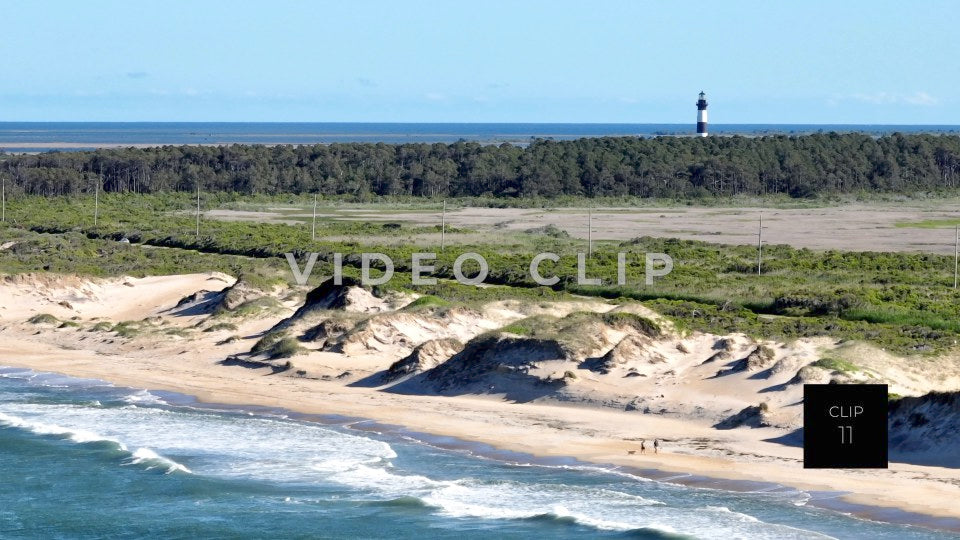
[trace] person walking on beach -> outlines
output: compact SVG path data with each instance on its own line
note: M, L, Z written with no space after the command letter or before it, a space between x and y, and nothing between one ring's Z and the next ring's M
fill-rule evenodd
M659 443L659 439L655 439L653 445L655 454L657 454L659 449L660 444Z
M641 440L640 451L641 455L645 453L646 446L645 445L645 440Z

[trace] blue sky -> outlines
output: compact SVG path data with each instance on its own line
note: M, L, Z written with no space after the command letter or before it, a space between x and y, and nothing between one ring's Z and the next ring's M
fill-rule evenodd
M0 0L0 121L284 121L689 123L694 120L696 93L707 90L712 123L857 123L960 124L960 39L955 1L710 2L518 1L512 2L318 1L222 2L132 1L35 2Z

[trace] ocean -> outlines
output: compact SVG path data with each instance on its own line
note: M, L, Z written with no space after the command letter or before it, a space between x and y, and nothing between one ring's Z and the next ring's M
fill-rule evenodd
M587 137L624 136L695 135L695 124L634 124L494 123L227 123L205 122L177 123L137 122L123 123L83 122L0 122L0 149L11 153L62 150L88 150L106 146L207 144L211 145L236 143L257 144L307 144L345 142L390 143L451 143L462 139L486 144L503 143L526 145L534 138L565 140ZM873 135L881 135L895 132L912 133L947 133L960 134L960 125L863 125L775 124L711 124L710 133L720 135L801 134L823 132L861 132Z
M958 538L955 534L913 526L874 522L811 506L819 495L772 485L738 493L651 480L618 468L587 465L570 460L537 460L440 437L423 436L356 419L298 416L278 410L201 405L182 395L118 387L100 381L79 379L16 368L0 368L0 537L5 538L431 538L748 538L752 539L829 538L914 539Z

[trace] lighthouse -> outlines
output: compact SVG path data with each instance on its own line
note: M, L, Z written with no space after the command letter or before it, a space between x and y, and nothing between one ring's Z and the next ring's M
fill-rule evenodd
M697 134L701 137L705 137L708 135L707 130L707 106L708 104L706 100L705 94L702 90L699 94L699 98L696 104L698 109L697 120Z

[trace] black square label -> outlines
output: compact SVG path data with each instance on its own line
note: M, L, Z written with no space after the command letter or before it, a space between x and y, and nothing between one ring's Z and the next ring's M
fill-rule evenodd
M888 385L876 384L804 384L804 468L888 468Z

